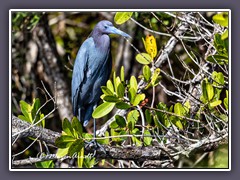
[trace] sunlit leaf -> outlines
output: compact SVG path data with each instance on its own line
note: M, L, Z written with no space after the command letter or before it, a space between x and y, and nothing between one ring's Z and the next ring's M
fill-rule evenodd
M131 76L130 81L130 88L134 88L135 90L136 92L138 87L137 81L135 77L136 76Z
M145 99L145 94L141 93L143 94L137 94L134 99L132 104L133 106L137 106L139 103Z
M150 55L146 53L141 53L136 55L136 60L141 64L146 65L151 63L152 61L152 59Z
M227 29L226 29L222 35L221 34L221 39L224 40L228 38L228 33L229 33Z
M223 76L222 72L218 72L214 71L212 74L212 77L214 81L213 80L213 85L218 85L216 86L224 85L224 74Z
M92 115L93 118L100 118L106 115L111 112L115 105L115 103L105 102L103 103L97 107L94 111Z
M143 76L145 81L148 82L150 80L151 76L151 71L148 65L144 65L146 66L143 66Z
M213 21L218 24L225 27L228 27L228 13L226 12L221 12L223 13L219 13L213 16Z
M84 147L82 147L78 153L77 151L78 156L77 161L78 168L82 168L83 167L84 157Z
M124 75L125 77L124 72L124 66L122 66L120 72L120 78L123 83L125 80Z
M117 12L114 17L114 21L116 24L120 24L119 25L124 23L130 19L133 13L134 12Z
M215 107L221 104L223 102L220 100L216 100L218 101L211 102L210 105L211 107Z
M111 80L108 80L107 83L107 87L112 93L113 95L114 91L114 87L113 84Z
M65 148L58 148L57 153L56 154L57 158L61 158L67 155L68 153L68 151L69 147Z
M152 76L151 83L154 87L156 80L157 82L157 78L159 77L160 72L160 68L159 68L155 69L155 70Z
M133 110L129 112L127 116L127 120L128 126L129 129L133 129L135 125L135 124L137 121L139 116L139 112L137 110Z
M152 137L148 137L152 134L147 130L145 130L144 133L144 137L143 142L144 140L144 145L148 146L151 145L152 141Z
M228 110L228 90L226 90L226 98L224 98L224 105L227 110Z

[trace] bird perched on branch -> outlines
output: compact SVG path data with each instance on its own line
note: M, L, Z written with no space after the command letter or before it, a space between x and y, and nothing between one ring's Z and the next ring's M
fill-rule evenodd
M72 95L73 113L82 123L85 128L92 117L92 113L95 108L96 107L102 93L101 86L105 85L110 75L112 67L111 48L111 42L110 38L107 34L117 34L126 37L131 37L125 33L114 27L110 21L104 20L98 23L93 30L90 35L83 43L78 52L74 65L72 79ZM94 118L94 138L96 135L96 123Z

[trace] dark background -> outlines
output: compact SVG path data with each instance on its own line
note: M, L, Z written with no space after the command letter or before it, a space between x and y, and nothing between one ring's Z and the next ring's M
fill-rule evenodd
M240 13L240 6L237 1L233 0L223 1L193 1L189 0L175 1L172 0L164 1L149 0L145 1L125 1L115 0L108 3L106 0L98 1L86 1L85 3L79 0L61 2L58 0L43 0L35 2L36 1L22 0L9 0L6 2L0 2L1 11L0 12L0 52L1 56L0 63L0 115L1 119L0 134L1 139L0 158L0 174L3 179L37 179L64 179L68 178L75 179L108 179L112 178L123 179L145 179L149 178L154 179L162 179L166 180L171 179L217 179L219 180L228 178L229 179L239 179L238 175L240 174L239 167L240 158L239 152L240 149L238 140L240 136L238 128L240 127L240 122L237 117L239 117L239 100L238 89L240 86L238 78L240 76L239 72L239 51L240 43L239 35L240 29L239 25ZM100 8L104 9L109 8L113 8L118 9L123 8L148 9L183 8L181 9L192 8L198 9L202 8L215 9L231 9L232 17L232 30L231 34L232 50L231 69L232 101L231 107L232 111L231 115L232 131L232 155L231 172L158 172L80 172L17 172L9 172L9 159L8 127L10 118L8 117L9 107L9 70L9 60L8 56L9 52L9 21L9 9L14 9L23 8L25 9L30 8L57 8L66 9L75 8L84 9L89 8L93 9ZM123 4L119 4L120 1Z

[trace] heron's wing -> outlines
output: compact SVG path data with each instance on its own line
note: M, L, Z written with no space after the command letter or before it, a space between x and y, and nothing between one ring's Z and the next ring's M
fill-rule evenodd
M72 79L72 99L73 109L73 113L75 116L77 115L79 106L81 102L81 87L85 78L86 78L86 73L88 66L89 59L88 48L92 46L91 45L93 42L92 38L88 38L82 45L79 50L74 64Z

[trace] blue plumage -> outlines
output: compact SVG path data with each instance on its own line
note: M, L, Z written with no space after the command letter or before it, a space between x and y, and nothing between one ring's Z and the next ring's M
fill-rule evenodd
M72 79L72 96L73 112L74 116L78 117L81 122L85 128L91 118L94 107L96 107L102 93L101 86L105 85L108 79L111 72L112 67L111 50L111 45L110 38L107 34L118 34L126 37L130 37L129 35L117 29L113 26L111 22L105 20L99 22L94 29L90 35L83 43L78 52L74 65Z

